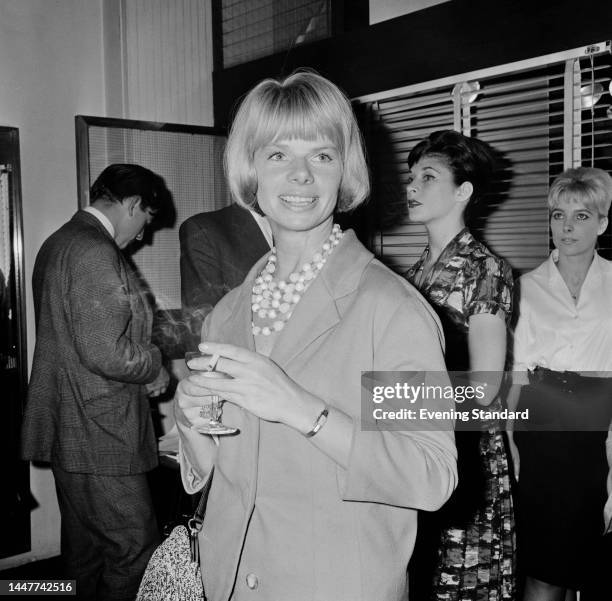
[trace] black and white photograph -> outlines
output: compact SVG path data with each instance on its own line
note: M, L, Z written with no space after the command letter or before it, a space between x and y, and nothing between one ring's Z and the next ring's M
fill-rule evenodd
M0 598L59 596L89 601L612 601L612 4L599 0L163 0L0 0L0 377L4 420Z

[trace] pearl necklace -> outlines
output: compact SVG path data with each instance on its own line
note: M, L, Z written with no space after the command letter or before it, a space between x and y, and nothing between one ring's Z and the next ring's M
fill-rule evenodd
M253 315L252 328L253 336L261 335L268 336L275 332L280 332L291 316L295 307L307 289L317 276L344 234L339 225L335 224L328 239L323 245L321 250L314 255L312 261L304 264L299 272L292 272L287 279L277 282L273 279L273 275L276 270L277 256L275 247L273 247L266 264L256 279L252 288L252 311ZM261 320L269 319L271 324L262 326L254 324L255 316Z

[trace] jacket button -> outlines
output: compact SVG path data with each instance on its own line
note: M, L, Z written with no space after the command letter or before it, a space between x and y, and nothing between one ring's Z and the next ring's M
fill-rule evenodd
M258 579L256 575L252 573L248 573L246 577L246 584L249 589L254 590L258 587Z

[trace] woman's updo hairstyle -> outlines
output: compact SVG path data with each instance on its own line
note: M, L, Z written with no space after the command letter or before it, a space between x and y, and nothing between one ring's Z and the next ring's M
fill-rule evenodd
M496 164L494 151L488 144L476 138L468 137L453 130L440 130L432 133L426 138L417 144L410 152L408 158L408 164L410 168L426 156L430 156L443 160L452 173L455 185L459 186L465 182L471 182L474 191L468 204L474 204L480 200L489 187Z
M612 178L607 172L599 168L587 167L568 168L556 178L551 185L548 197L548 205L550 210L556 208L562 201L567 200L575 202L581 202L598 214L599 218L607 218L609 213L612 200Z

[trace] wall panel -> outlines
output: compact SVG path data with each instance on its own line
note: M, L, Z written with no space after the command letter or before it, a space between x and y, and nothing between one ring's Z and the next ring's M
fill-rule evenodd
M205 125L212 125L212 44L210 3L199 0L121 0L121 28L123 57L124 117L132 119Z

